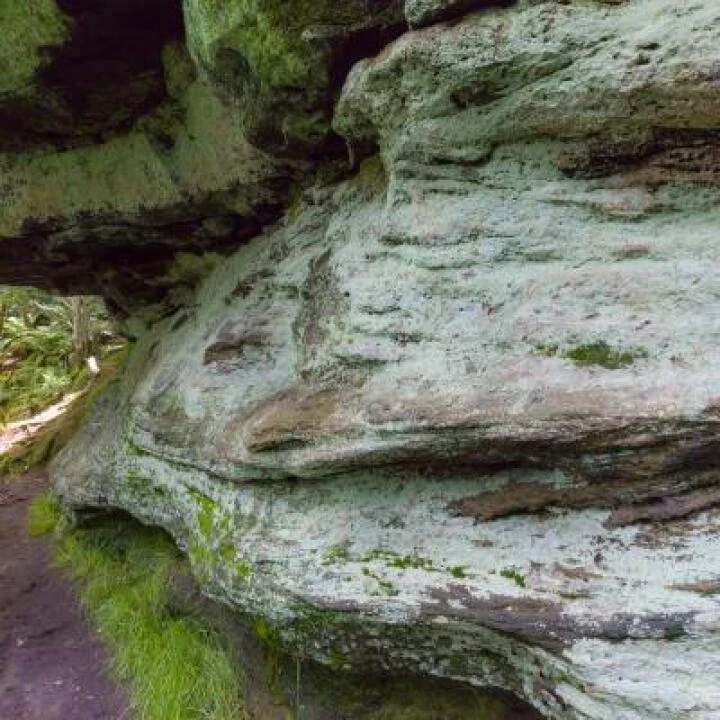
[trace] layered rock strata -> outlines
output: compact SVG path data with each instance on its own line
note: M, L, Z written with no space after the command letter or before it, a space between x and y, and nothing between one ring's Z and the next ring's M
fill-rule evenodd
M278 16L274 3L186 1L184 35L161 47L166 99L129 125L122 119L101 142L56 146L20 135L3 159L2 278L77 287L106 281L138 338L125 373L53 468L63 499L78 512L117 507L168 530L188 554L204 592L261 620L266 636L297 655L342 669L408 672L510 690L549 718L638 719L715 718L720 712L718 644L720 356L716 304L720 106L720 9L708 0L682 6L668 0L486 3L470 2L345 3L310 10L298 1ZM158 113L185 108L165 142L151 131Z

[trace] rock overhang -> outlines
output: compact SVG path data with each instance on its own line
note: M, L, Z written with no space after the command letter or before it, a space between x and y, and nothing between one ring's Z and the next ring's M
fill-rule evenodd
M352 67L332 119L358 168L325 166L287 197L287 186L323 157L314 123L302 143L278 107L308 108L266 65L238 51L245 35L232 29L260 7L254 2L230 2L220 17L210 2L186 2L184 18L221 24L186 51L174 45L168 92L182 112L157 111L99 147L7 157L6 178L22 178L0 224L22 229L23 207L57 208L52 217L25 227L3 272L39 279L48 273L48 255L22 255L31 230L72 284L83 255L67 248L111 247L82 269L86 278L123 262L123 249L152 238L156 246L117 296L142 298L136 289L159 277L160 294L179 289L169 315L142 331L124 377L54 468L57 485L70 507L120 507L169 530L189 555L207 593L268 620L286 643L329 663L372 664L507 687L553 718L714 717L717 691L701 682L686 690L698 668L715 668L718 471L717 283L718 125L720 95L713 54L720 26L713 2L681 6L665 0L623 2L405 3L413 30ZM328 7L298 5L289 46L343 37ZM216 264L211 257L166 266L165 250L217 250L225 243L244 245ZM263 129L231 101L239 87L274 114ZM401 29L397 3L371 5L391 35ZM307 97L329 99L319 71ZM306 77L307 67L291 61L277 69ZM249 83L252 66L271 73ZM660 665L677 649L673 673ZM368 147L380 153L360 163ZM301 29L307 11L315 25Z
M279 217L292 185L320 162L330 163L347 155L344 143L330 128L333 99L354 59L372 53L404 28L400 4L384 0L367 9L362 2L347 2L336 12L323 3L297 3L297 15L286 16L281 4L186 2L159 0L149 3L62 3L46 0L39 8L14 8L10 23L18 30L4 42L8 65L14 53L26 53L29 61L0 88L2 215L0 222L0 278L3 282L44 284L64 292L92 292L106 294L120 314L167 300L167 283L156 278L173 274L173 257L179 252L229 251Z

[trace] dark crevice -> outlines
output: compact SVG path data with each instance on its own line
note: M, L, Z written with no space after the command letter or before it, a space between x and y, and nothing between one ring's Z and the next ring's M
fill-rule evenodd
M111 134L126 130L137 118L152 111L167 99L161 51L168 42L184 42L184 29L180 0L58 0L58 6L70 19L70 38L65 44L45 49L46 63L35 82L37 90L30 98L10 100L0 105L0 151L48 144L63 148L102 142Z
M374 27L354 30L336 41L330 71L330 89L334 101L339 93L353 65L361 60L375 56L379 53L388 45L409 30L407 22L399 22L382 27Z
M82 232L82 242L77 237L78 228L64 236L64 224L60 219L26 220L21 236L4 239L0 246L0 282L7 284L31 284L64 294L92 293L132 300L134 304L163 302L168 287L153 282L151 278L161 278L167 272L176 252L202 253L207 251L230 252L259 233L264 225L275 220L281 210L275 203L257 207L253 216L231 215L209 202L204 206L198 204L192 217L179 219L168 212L167 216L147 217L144 222L130 224L115 216L104 218L96 213L77 219L77 226ZM222 234L208 233L205 227L205 219L219 217L224 219ZM128 245L138 246L138 252L128 252ZM126 307L119 314L125 315L130 308Z
M357 30L346 36L339 39L334 50L334 58L330 68L328 102L327 113L331 117L345 82L353 66L359 61L376 56L388 45L409 30L407 23L403 21L380 27L376 27ZM352 170L360 160L377 152L377 147L372 141L360 146L353 147L353 157L348 158L348 170ZM349 151L345 139L332 132L330 138L333 157L346 157Z

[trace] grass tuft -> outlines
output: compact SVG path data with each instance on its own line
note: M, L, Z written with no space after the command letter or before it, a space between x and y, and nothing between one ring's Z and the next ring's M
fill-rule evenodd
M134 719L140 720L244 720L246 716L241 703L241 679L219 637L191 617L174 617L168 609L167 589L170 577L184 561L177 549L165 533L158 529L144 527L124 518L113 518L91 528L67 530L58 537L55 549L55 560L79 582L82 605L111 650L111 673L129 688ZM59 515L56 503L50 498L41 498L32 503L29 519L30 534L51 531Z
M47 494L33 499L29 506L27 521L27 530L30 537L40 537L51 533L59 525L61 514L59 506L56 499L53 495Z

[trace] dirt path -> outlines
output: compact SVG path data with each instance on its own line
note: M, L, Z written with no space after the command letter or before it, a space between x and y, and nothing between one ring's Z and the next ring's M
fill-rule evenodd
M46 539L29 539L26 530L26 514L29 500L46 489L47 479L43 473L35 472L6 483L0 479L0 720L112 720L129 719L125 694L102 673L107 660L103 648L82 618L77 603L66 580L60 572L49 565L49 552Z
M61 401L47 408L40 413L30 418L8 424L0 434L0 455L19 443L31 438L40 432L44 426L67 411L75 400L82 396L84 392L76 392L65 396Z

